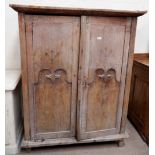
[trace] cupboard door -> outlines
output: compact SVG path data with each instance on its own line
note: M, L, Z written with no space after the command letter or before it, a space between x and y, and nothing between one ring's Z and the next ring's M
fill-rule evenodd
M43 140L49 138L58 138L71 137L75 136L76 104L77 82L78 55L79 47L79 36L80 22L79 17L48 16L38 15L26 15L26 23L27 53L28 73L29 101L30 111L31 139L38 140Z
M121 120L123 101L124 89L125 83L127 62L129 46L130 30L131 22L130 18L102 17L87 17L83 16L81 20L81 46L79 71L78 80L79 84L78 97L78 119L77 117L78 125L78 139L84 139L93 138L101 136L105 136L119 133Z

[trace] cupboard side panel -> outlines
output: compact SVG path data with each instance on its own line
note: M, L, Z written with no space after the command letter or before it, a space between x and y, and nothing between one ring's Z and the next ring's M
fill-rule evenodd
M136 32L137 18L132 18L131 29L130 37L129 48L128 58L127 67L126 75L125 88L123 103L122 113L121 124L120 133L124 133L125 131L126 122L128 109L129 96L130 88L131 80L132 70L133 62L134 52L135 38Z
M129 46L130 41L131 25L132 20L131 18L127 18L127 24L125 30L124 46L123 48L124 50L122 62L121 80L120 91L121 89L119 96L117 116L117 120L116 124L117 132L119 133L121 126L122 110L123 104L124 94L125 88L126 74L127 68L128 58L129 48L130 44Z
M20 45L21 60L21 64L22 80L22 84L23 100L23 105L24 121L24 139L26 140L30 140L30 126L29 109L29 103L28 99L29 101L28 94L28 80L27 63L27 56L26 39L26 33L25 18L25 14L21 13L18 13L19 29Z

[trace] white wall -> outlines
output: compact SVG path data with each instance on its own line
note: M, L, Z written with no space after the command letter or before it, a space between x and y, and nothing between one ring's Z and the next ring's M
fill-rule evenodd
M136 35L135 46L135 51L136 53L143 52L149 52L149 17L148 12L147 14L138 18L137 27Z
M6 0L6 49L5 53L6 55L5 60L6 64L6 68L20 68L20 57L18 29L18 20L17 13L9 7L9 3L13 3L18 2L16 3L30 4L49 5L51 5L60 6L60 5L68 7L72 6L75 7L104 8L116 9L141 10L141 9L146 10L148 7L148 0L97 0L70 0L66 1L66 0L38 0L10 0ZM137 25L136 41L135 46L135 52L148 52L148 31L149 33L148 26L148 22L149 18L147 13L145 16L139 17Z
M11 1L10 0L6 0L5 21L5 25L6 29L5 36L5 64L6 68L20 68L20 58L19 41L18 24L18 17L16 12L8 6Z

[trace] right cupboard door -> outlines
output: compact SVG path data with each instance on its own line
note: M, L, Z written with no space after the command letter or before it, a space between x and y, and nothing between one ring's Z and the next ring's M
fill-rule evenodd
M131 20L130 18L103 17L91 17L81 16L81 42L79 70L78 81L79 86L78 89L78 115L77 119L78 125L78 139L84 139L95 138L109 135L118 134L120 130L123 102L125 84L126 72L128 56L130 36Z

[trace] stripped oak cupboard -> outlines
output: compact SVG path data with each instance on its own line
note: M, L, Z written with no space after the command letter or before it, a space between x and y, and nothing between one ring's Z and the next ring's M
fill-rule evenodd
M45 7L11 4L10 6L18 12L19 20L20 44L21 49L22 69L23 102L24 120L24 139L22 143L23 147L28 148L41 146L58 145L65 144L82 143L106 141L118 141L118 144L123 144L123 139L128 136L125 130L125 123L127 113L129 90L132 66L137 16L143 15L145 11L120 11L99 9L93 10L90 9Z

